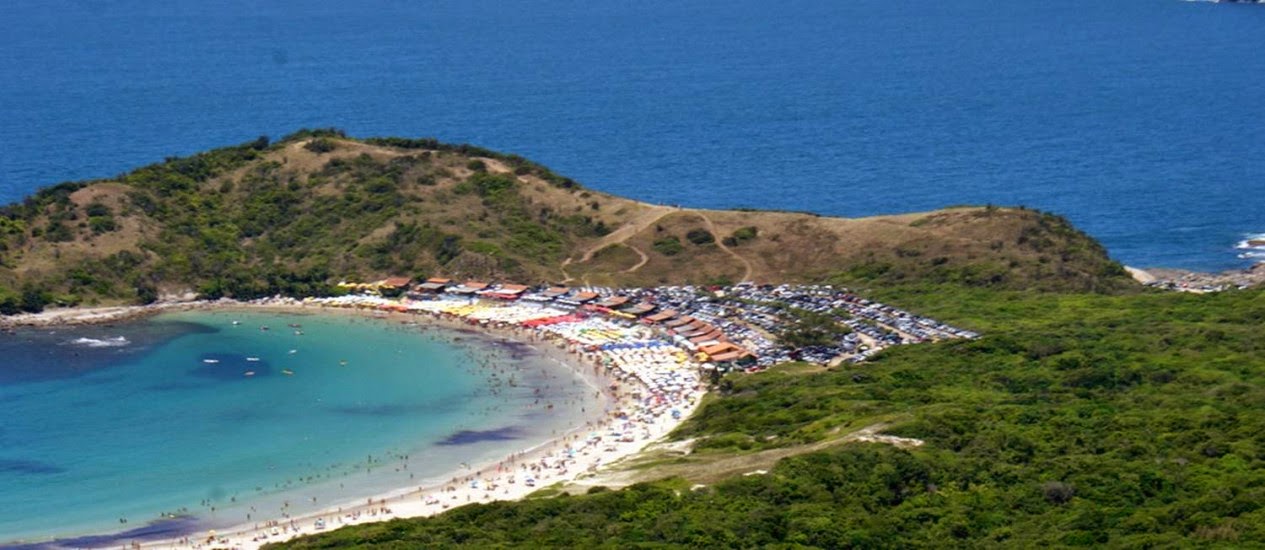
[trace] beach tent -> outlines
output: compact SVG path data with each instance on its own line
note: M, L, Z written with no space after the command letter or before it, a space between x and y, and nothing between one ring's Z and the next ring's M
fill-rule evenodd
M439 292L443 290L451 283L451 279L441 278L429 278L417 288L426 292Z
M625 307L620 310L622 312L632 316L637 317L648 314L654 310L656 306L646 303L642 303Z

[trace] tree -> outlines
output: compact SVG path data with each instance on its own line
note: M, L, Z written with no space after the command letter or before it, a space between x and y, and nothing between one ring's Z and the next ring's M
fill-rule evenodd
M19 296L6 288L0 286L0 314L5 315L14 315L21 312Z
M136 282L136 291L139 302L146 305L154 303L158 300L158 291L155 285L142 279L138 279Z
M32 313L38 313L43 311L44 307L49 301L47 294L40 289L32 285L23 286L23 288L19 304L20 309L25 312Z

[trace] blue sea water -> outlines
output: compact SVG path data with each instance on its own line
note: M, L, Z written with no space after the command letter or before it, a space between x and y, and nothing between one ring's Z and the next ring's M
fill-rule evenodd
M267 519L343 504L406 487L441 482L462 463L479 464L537 444L580 423L583 408L599 412L601 405L591 388L562 365L532 354L525 348L471 333L411 326L363 317L190 311L116 326L21 331L0 338L0 545L139 529L172 535L193 529L216 528ZM180 519L148 526L167 512Z
M592 1L340 2L17 0L7 3L0 24L0 201L17 200L38 187L66 180L109 176L162 158L310 127L340 126L354 135L430 136L524 154L597 189L650 201L702 207L757 206L851 216L912 211L966 203L1034 206L1063 214L1104 242L1116 258L1133 265L1217 269L1245 266L1233 247L1248 234L1265 232L1265 157L1259 149L1265 134L1265 7L1161 0L1065 0L1056 2L817 0L707 2L652 0L633 2Z

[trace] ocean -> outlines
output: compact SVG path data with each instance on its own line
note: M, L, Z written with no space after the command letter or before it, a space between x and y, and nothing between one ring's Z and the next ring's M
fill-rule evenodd
M651 202L703 207L753 206L851 216L915 211L961 204L1025 205L1058 212L1105 243L1115 258L1134 266L1216 270L1249 265L1236 245L1264 231L1265 107L1264 7L1164 0L1070 0L1055 2L824 0L697 2L686 1L356 2L17 0L6 4L0 35L0 201L17 201L38 187L68 180L108 177L149 162L307 127L339 127L356 136L429 136L523 154L597 189Z
M333 506L364 503L365 498L411 487L441 483L463 463L479 465L537 445L580 424L603 406L592 388L567 367L526 347L473 333L342 314L299 315L245 311L173 313L111 326L21 330L0 337L0 488L0 544L70 539L69 546L119 545L139 533L180 534L296 515ZM78 538L127 531L122 538Z

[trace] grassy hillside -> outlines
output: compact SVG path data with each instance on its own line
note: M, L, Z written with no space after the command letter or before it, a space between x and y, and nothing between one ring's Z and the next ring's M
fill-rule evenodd
M789 366L754 375L731 375L675 437L695 439L695 451L663 468L683 476L588 494L464 507L438 517L346 528L284 545L292 548L557 546L625 548L633 546L883 548L1062 547L1162 548L1181 547L1262 547L1265 541L1265 351L1259 328L1265 323L1265 291L1228 292L1217 295L1147 294L1124 296L1025 293L939 286L889 290L885 298L985 332L980 340L891 348L870 363L829 370ZM886 434L923 440L921 447L897 448L878 443L843 443L785 458L765 475L735 476L713 482L716 457L754 457L768 449L792 450L876 423L886 424Z
M1001 288L1115 290L1133 287L1121 268L1092 240L1056 216L1018 209L964 208L922 214L844 220L797 213L691 210L640 203L589 190L525 159L468 146L393 138L356 140L330 130L303 131L273 144L266 139L148 166L109 180L60 184L0 210L0 313L49 303L108 303L149 301L161 292L196 291L208 297L324 293L339 279L424 275L623 285L757 281L833 281L896 283L915 279Z

